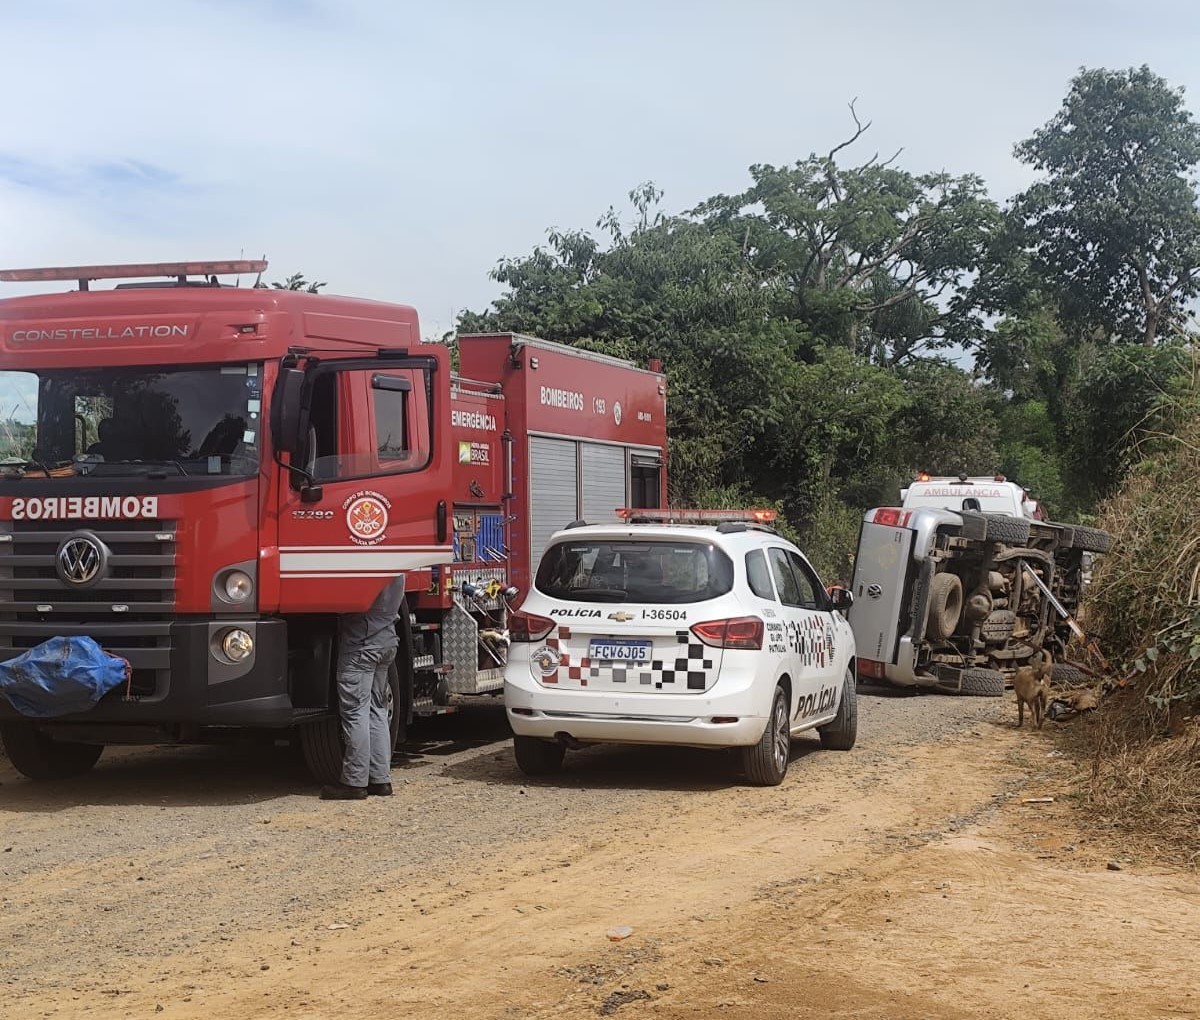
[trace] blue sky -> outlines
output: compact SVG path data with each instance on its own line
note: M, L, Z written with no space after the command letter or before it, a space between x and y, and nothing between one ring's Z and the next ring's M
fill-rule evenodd
M751 162L791 162L846 136L848 100L874 125L856 154L905 148L899 164L914 171L978 172L1002 200L1030 179L1011 156L1011 146L1053 115L1078 67L1149 65L1200 102L1200 5L1173 0L1009 0L1005 3L869 0L689 0L404 3L379 0L39 0L38 4L0 0L5 45L0 80L5 98L0 139L0 266L269 256L271 280L299 270L339 291L415 304L430 336L450 326L458 309L483 307L498 291L486 274L500 256L525 254L552 227L586 227L641 180L655 180L673 211L744 185Z

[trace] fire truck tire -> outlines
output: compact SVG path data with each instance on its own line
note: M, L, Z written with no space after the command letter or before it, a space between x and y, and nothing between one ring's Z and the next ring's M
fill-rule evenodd
M957 627L963 608L963 595L961 581L957 575L950 573L942 573L934 576L930 585L930 605L928 621L926 627L926 636L933 641L942 641L950 637Z
M319 783L330 784L339 782L341 778L345 746L341 728L341 719L337 716L327 716L300 724L298 731L299 741L306 765L313 779ZM405 695L400 680L400 673L394 662L389 668L389 721L391 736L391 744L393 751L401 733L404 729Z
M1110 534L1099 529L1080 526L1075 526L1072 548L1086 552L1105 553L1110 552L1112 540Z
M519 769L525 774L531 776L540 776L557 774L561 771L565 755L565 748L561 743L544 740L534 737L514 735L514 754Z
M842 697L837 714L831 722L817 729L822 745L825 749L845 751L851 750L856 742L857 723L856 678L854 668L849 666L844 679Z
M17 721L0 723L0 738L11 764L27 778L38 781L57 780L77 777L87 772L96 764L104 749L103 745L55 741L38 731L33 724Z
M1005 690L1005 679L1004 674L998 671L980 668L968 668L963 671L961 681L960 694L967 696L994 697L1003 697Z
M1028 543L1030 535L1030 523L1028 519L999 514L986 514L987 520L987 541L1022 547Z

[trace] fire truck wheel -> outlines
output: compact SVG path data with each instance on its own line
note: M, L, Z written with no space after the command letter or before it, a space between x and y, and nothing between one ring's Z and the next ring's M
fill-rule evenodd
M514 735L514 749L517 765L524 774L531 776L538 776L556 774L561 771L565 754L565 748L561 743L548 741L533 737Z
M0 739L13 767L30 779L40 781L72 778L84 774L96 764L104 749L103 745L55 741L38 731L33 724L14 721L0 724Z
M931 640L942 641L950 637L957 627L963 608L963 595L961 581L957 575L950 573L943 573L933 576L930 587L930 606L926 634Z
M339 782L341 778L345 746L341 728L341 719L337 716L327 716L316 720L300 724L298 728L299 741L306 765L313 779L321 784L333 784ZM389 725L393 750L405 727L405 702L398 669L394 663L389 668L386 702L389 715Z

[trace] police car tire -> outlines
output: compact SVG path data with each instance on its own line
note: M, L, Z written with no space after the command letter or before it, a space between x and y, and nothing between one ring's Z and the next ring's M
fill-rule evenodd
M562 770L565 754L565 747L560 743L527 736L514 735L514 754L518 767L527 776L540 776L557 774Z
M753 786L778 786L786 775L790 753L790 728L788 694L781 683L776 686L769 718L762 735L756 744L742 748L742 764L746 777ZM779 751L786 740L789 753L780 755Z
M1004 674L998 671L980 668L968 668L963 671L961 680L960 693L965 696L996 697L1003 697L1005 690L1005 679Z
M1079 526L1075 526L1072 548L1085 552L1106 553L1110 551L1112 542L1111 535L1101 529Z
M1051 679L1053 685L1065 687L1081 687L1090 686L1093 682L1092 678L1075 666L1065 663L1057 663L1052 666Z
M332 715L299 724L298 731L299 742L305 762L311 776L316 782L323 784L335 784L341 781L345 747L340 717ZM404 728L403 710L405 706L403 690L400 683L398 670L394 662L389 668L388 677L393 709L390 723L391 749L395 748L397 741ZM395 707L400 707L402 711L397 712Z
M0 723L0 740L12 766L29 779L37 781L46 781L72 778L85 774L96 764L104 749L104 745L55 741L38 731L33 724L20 721Z
M836 717L829 723L817 729L823 747L830 750L848 751L853 748L856 741L857 727L857 709L855 672L853 668L848 667L844 681L841 701Z
M950 573L942 573L934 576L930 585L930 606L925 636L934 641L941 641L950 637L957 627L963 608L963 595L961 581L957 575Z
M1028 519L999 514L986 514L987 522L987 541L1023 547L1027 544L1030 534L1030 523Z

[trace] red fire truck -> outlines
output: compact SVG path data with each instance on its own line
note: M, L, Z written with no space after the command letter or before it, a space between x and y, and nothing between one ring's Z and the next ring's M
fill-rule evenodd
M335 779L342 759L333 673L337 614L365 610L388 579L404 572L408 594L397 624L402 644L390 687L394 737L414 715L448 711L457 697L502 691L507 612L519 603L549 534L576 519L613 520L618 506L657 507L665 503L665 380L657 364L645 370L624 361L517 334L461 336L457 375L446 346L422 342L414 308L361 299L228 285L228 277L261 274L265 261L27 269L0 273L6 281L78 281L78 290L0 300L0 662L53 637L86 635L131 664L130 679L87 712L35 720L22 716L0 695L0 734L12 764L31 778L63 778L90 769L107 743L205 742L237 730L295 731L316 779Z

